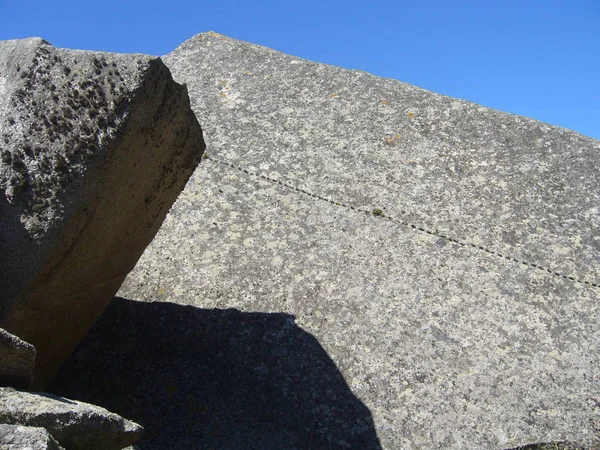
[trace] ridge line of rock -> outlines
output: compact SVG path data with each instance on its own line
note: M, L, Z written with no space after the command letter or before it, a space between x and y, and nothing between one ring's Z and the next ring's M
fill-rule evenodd
M480 245L460 240L443 234L436 231L432 231L418 225L413 224L405 220L394 218L384 213L379 209L375 209L371 211L326 198L277 179L271 178L263 174L259 174L224 160L220 160L204 153L204 159L226 166L255 177L270 181L293 190L299 193L343 208L386 219L390 221L404 225L417 231L441 238L449 242L457 244L463 247L470 247L477 250L485 252L496 257L533 268L553 276L591 287L600 288L600 282L594 282L583 278L565 274L540 265L516 258L499 252Z

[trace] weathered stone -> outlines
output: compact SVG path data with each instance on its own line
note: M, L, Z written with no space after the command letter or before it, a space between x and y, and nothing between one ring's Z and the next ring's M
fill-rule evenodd
M127 55L58 49L37 38L0 42L0 326L34 345L38 351L34 380L37 387L44 386L103 310L160 226L168 210L197 164L204 147L201 130L189 106L186 88L173 82L169 71L158 58L142 55Z
M5 450L64 450L49 433L46 429L39 427L32 427L17 425L0 424L0 449Z
M141 436L143 429L140 425L127 420L116 414L112 413L101 407L44 393L30 393L17 391L13 389L0 388L0 423L45 428L57 440L59 444L68 449L95 450L113 450L121 449L136 442Z
M587 442L598 446L600 357L600 142L571 131L440 95L401 82L299 59L275 51L210 33L197 36L163 59L179 82L187 83L193 108L211 145L206 162L196 171L156 237L120 290L121 296L135 300L172 302L212 308L234 307L243 311L280 312L294 315L299 326L316 337L340 369L353 392L371 410L382 448L506 448L536 442Z
M0 327L0 386L9 386L20 389L29 389L33 380L33 369L35 364L36 352L35 347L13 335Z

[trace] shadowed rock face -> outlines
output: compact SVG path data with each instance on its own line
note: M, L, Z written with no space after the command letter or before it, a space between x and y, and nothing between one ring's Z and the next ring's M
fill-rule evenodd
M598 442L600 375L600 257L600 143L571 131L436 94L397 81L299 59L268 49L211 33L195 36L164 59L178 82L188 83L192 107L201 120L209 143L208 159L194 174L158 234L120 290L120 295L142 300L293 314L302 328L316 337L341 371L352 391L373 413L375 427L383 448L506 448L540 441Z
M29 389L33 380L33 370L35 365L36 349L30 344L24 341L0 328L0 386L10 386L19 389Z
M161 302L149 303L115 298L48 388L53 392L99 404L144 425L144 435L136 446L141 450L183 449L212 450L218 449L271 450L314 449L325 450L344 449L381 450L370 412L352 393L336 366L314 337L295 324L294 317L287 314L245 313L234 310L210 310Z
M204 148L201 129L190 108L186 88L174 83L168 70L158 58L140 55L124 55L57 49L40 39L0 42L0 326L35 346L38 352L35 381L37 387L42 387L56 371L103 310L160 226L168 210L197 164Z

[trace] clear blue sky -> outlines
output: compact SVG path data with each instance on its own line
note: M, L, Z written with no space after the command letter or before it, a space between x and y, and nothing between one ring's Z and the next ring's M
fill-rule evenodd
M0 0L0 39L41 36L56 46L123 52L135 52L164 55L197 33L210 30L312 60L365 71L411 83L427 89L576 130L600 140L600 0L399 0L343 1L323 0L288 1L284 0L156 1L121 0L77 1L65 0Z

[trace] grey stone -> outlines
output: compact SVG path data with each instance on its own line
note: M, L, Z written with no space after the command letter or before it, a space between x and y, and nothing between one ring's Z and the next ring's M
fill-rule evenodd
M95 450L113 450L121 449L134 443L139 439L143 431L141 426L107 410L97 406L44 393L32 393L22 392L12 389L0 388L0 423L45 428L59 444L68 449Z
M133 300L171 302L213 308L233 307L246 312L279 312L294 315L298 326L315 336L339 368L354 394L371 410L382 448L506 448L536 442L586 442L598 446L600 369L600 142L572 131L437 94L401 82L356 71L315 63L208 32L194 37L163 58L178 82L187 83L193 109L201 119L209 147L206 162L195 172L155 238L121 288L119 295Z
M32 427L17 425L0 424L0 450L64 450L49 433L46 429L39 427Z
M20 389L27 389L31 386L33 379L33 371L36 355L35 347L13 335L0 327L0 386L9 386Z
M204 147L201 130L190 108L186 88L174 82L164 64L157 57L59 49L38 38L0 42L0 326L36 347L38 354L34 376L36 389L44 386L103 310L160 226L167 212L196 166Z

